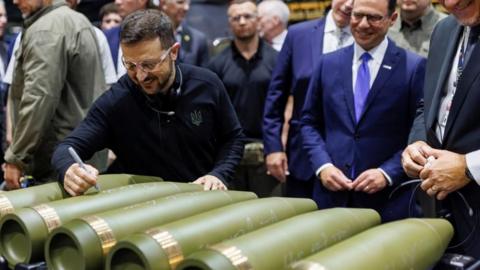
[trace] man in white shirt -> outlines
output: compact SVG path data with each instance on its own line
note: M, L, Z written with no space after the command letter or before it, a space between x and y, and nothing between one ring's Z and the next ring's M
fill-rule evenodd
M259 29L259 33L261 37L269 43L275 50L280 51L284 41L287 34L288 19L290 13L287 5L281 0L265 0L258 4Z

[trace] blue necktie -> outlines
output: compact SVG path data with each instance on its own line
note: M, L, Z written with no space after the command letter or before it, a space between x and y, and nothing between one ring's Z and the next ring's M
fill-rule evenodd
M371 58L371 56L368 52L364 52L360 58L362 62L358 70L356 79L354 96L356 121L358 122L363 111L364 107L370 88L370 74L368 66L368 62Z

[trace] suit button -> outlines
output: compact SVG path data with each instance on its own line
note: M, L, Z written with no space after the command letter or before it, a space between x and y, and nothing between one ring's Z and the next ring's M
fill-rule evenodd
M352 168L351 167L351 165L347 163L346 165L345 163L345 168L348 169Z
M354 134L354 138L355 140L359 140L360 138L361 137L357 134Z

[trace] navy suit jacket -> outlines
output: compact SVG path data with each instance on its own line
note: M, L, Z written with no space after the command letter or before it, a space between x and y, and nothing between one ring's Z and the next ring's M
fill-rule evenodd
M114 64L114 65L116 71L118 64L118 55L120 47L120 26L117 26L105 31L104 32L107 39Z
M300 120L301 110L304 103L306 93L313 69L315 63L317 63L322 53L325 19L320 19L296 24L289 28L285 41L277 59L277 64L273 72L266 99L264 114L263 130L265 154L284 151L281 141L281 136L284 119L284 112L287 101L290 94L294 96L293 114L291 119L286 152L287 152L289 164L289 170L292 176L296 179L306 181L312 178L314 173L302 148L302 142L300 134Z
M407 178L401 166L401 154L408 141L408 135L421 99L425 70L425 59L421 57L396 46L394 42L390 40L381 66L368 95L363 112L357 124L355 117L354 100L352 78L352 67L354 51L353 45L325 55L319 61L311 80L301 120L303 144L305 152L310 159L312 170L316 170L326 163L332 163L341 170L345 175L353 180L364 171L373 168L382 168L391 178L395 186ZM372 207L380 205L387 200L391 187L371 195L361 192L351 192L353 206ZM330 192L337 206L346 204L347 192Z
M182 25L181 44L179 56L179 60L181 63L185 63L198 66L207 66L209 59L209 55L207 39L205 34L200 31L189 26L184 23Z
M427 66L424 91L425 95L424 107L415 120L410 139L411 143L418 140L426 141L433 148L444 149L460 154L465 154L480 149L480 67L478 59L480 59L480 41L477 41L476 46L472 52L469 59L459 80L444 134L443 142L437 139L435 132L437 117L442 94L452 68L452 64L464 29L452 15L437 24L432 36ZM469 205L467 206L460 196L454 193L449 194L444 202L453 213L455 230L457 237L457 242L470 238L462 247L466 254L480 258L480 232L478 225L480 214L480 186L474 180L458 191L465 197ZM474 210L474 217L470 216L469 207ZM470 235L472 229L474 234Z

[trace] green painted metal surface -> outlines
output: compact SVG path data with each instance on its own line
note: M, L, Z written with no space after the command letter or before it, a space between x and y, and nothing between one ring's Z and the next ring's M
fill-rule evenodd
M213 270L264 269L272 269L279 270L287 268L291 263L321 250L339 242L380 223L380 215L372 209L360 209L332 208L299 215L260 229L236 238L213 245L204 250L192 253L177 267L178 270L207 269Z
M411 269L422 270L430 269L442 256L453 234L453 227L448 221L440 219L407 219L403 220L384 224L370 229L293 264L291 269L300 270L313 270L317 269L332 270L348 269L365 270L377 269L400 270L407 270Z
M187 218L162 226L149 229L145 232L133 234L116 244L107 256L105 269L119 270L136 269L162 270L173 269L186 256L208 245L239 236L252 231L280 221L293 216L312 211L317 210L315 202L309 199L289 198L266 198L237 203Z
M13 213L5 215L0 221L0 252L7 260L11 264L35 262L43 259L44 252L43 250L44 242L50 231L66 222L79 217L118 208L127 206L149 200L157 199L161 197L181 192L196 191L203 189L200 185L196 185L183 183L163 182L148 183L128 185L102 191L82 196L72 197L30 207L26 207L18 209Z
M250 192L230 191L202 191L197 192L178 194L169 196L150 202L126 208L109 211L80 219L75 219L52 231L45 244L45 256L49 269L103 269L105 256L111 248L117 241L130 234L177 220L233 203L257 198L255 194Z

